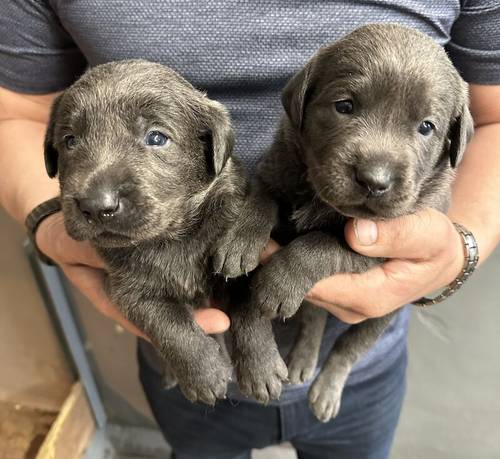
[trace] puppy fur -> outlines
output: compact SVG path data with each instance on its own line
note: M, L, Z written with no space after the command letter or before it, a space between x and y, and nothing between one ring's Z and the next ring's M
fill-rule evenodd
M360 28L335 43L319 50L305 66L288 82L282 96L285 112L272 146L260 163L258 170L262 196L273 196L280 209L280 221L273 235L285 246L257 271L252 281L252 304L269 317L289 318L301 307L302 328L295 346L288 358L289 378L292 383L302 383L314 375L327 312L303 302L307 292L321 279L342 272L360 273L383 261L363 256L352 251L344 239L343 228L348 217L387 219L409 214L428 207L446 211L450 198L450 188L456 167L472 134L473 124L468 108L468 89L442 48L425 35L415 30L395 25L374 24ZM309 393L311 407L318 419L326 422L338 413L343 387L353 365L379 338L393 317L393 313L383 317L371 319L350 327L337 341ZM359 179L359 171L370 174L390 174L390 190L376 194ZM339 113L335 102L347 100L352 102L352 113ZM418 131L423 121L430 121L434 127L426 136Z
M167 375L175 379L188 399L213 404L217 398L224 397L231 372L230 361L214 338L205 335L192 316L192 309L206 306L209 297L216 297L221 305L234 303L229 312L232 320L233 356L243 388L255 383L254 372L261 372L260 382L271 389L264 391L258 384L254 390L263 402L278 397L287 372L276 348L269 320L247 313L244 295L238 293L248 287L243 281L234 299L228 300L221 276L214 275L226 263L218 248L224 237L231 238L230 228L251 195L243 167L232 157L233 135L228 114L222 105L209 99L172 70L161 65L139 60L129 60L100 65L90 70L55 100L45 140L45 164L50 177L59 176L63 213L68 234L76 240L89 240L106 263L108 273L106 287L111 300L120 308L124 315L148 336L165 362ZM240 271L252 270L257 265L259 252L268 240L271 228L272 215L260 224L246 240L246 253ZM145 140L151 132L162 133L167 140L163 145L150 145ZM261 371L256 364L264 355L274 364ZM267 212L273 213L272 205Z

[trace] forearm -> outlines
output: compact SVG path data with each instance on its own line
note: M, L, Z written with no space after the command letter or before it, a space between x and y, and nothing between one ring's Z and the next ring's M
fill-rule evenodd
M461 223L473 232L477 240L480 254L480 262L484 261L495 248L500 239L500 123L492 123L478 127L460 165L453 189L453 198L451 207L448 214L452 220Z
M0 183L0 203L13 218L22 223L30 211L38 204L58 194L58 184L56 180L52 180L46 175L43 156L43 142L46 124L42 122L20 119L9 119L0 121L0 169L2 173L2 179Z

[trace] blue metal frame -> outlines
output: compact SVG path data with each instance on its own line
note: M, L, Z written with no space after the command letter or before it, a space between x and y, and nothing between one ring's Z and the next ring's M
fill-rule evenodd
M98 428L104 428L107 423L107 417L91 366L85 349L80 331L73 311L71 298L65 285L64 276L58 268L41 262L35 254L32 244L27 240L24 245L31 267L47 308L54 320L54 324L62 338L74 368L86 392L92 412Z

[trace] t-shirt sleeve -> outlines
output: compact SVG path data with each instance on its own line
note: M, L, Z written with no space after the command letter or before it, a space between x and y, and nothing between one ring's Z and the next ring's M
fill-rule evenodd
M47 1L43 0L2 0L2 12L0 16L0 85L14 91L37 94L53 92L64 89L83 73L87 65L86 60L70 36L63 27Z
M447 50L454 64L459 70L466 81L470 83L483 84L500 84L500 2L496 0L462 0L462 8L459 16L451 29L451 39L447 46Z

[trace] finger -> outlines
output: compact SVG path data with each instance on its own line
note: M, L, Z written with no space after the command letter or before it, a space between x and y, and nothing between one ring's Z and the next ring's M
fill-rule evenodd
M194 310L193 314L196 321L204 331L208 334L213 334L222 333L229 329L230 324L230 320L228 316L222 311L218 309L212 308L208 308L204 309L200 309Z
M402 258L422 260L433 258L442 251L445 246L442 242L455 237L457 242L456 248L459 249L459 237L450 220L442 213L433 209L426 209L417 213L389 220L374 221L362 219L356 219L349 221L345 228L345 237L351 248L357 252L371 257Z
M77 241L73 239L67 234L62 213L59 212L44 219L40 224L36 233L36 243L40 250L59 264L81 264L99 268L105 268L105 264L88 241Z
M421 297L439 286L431 284L427 279L434 274L429 271L431 264L418 264L398 259L389 261L373 268L362 274L338 274L322 280L313 287L308 294L308 300L338 305L350 309L356 313L369 318L378 317L385 315L402 306Z
M149 338L133 324L127 320L115 305L110 302L104 290L104 272L96 269L76 265L74 266L64 266L63 269L65 273L70 280L82 293L102 314L118 323L125 329L137 336L139 336L149 341Z
M343 322L350 324L356 324L361 322L367 319L368 317L364 315L360 314L349 308L342 306L317 300L309 297L308 298L309 303L313 304L326 310L333 315Z
M62 261L68 264L76 264L89 266L94 268L105 269L106 267L104 261L99 256L95 250L88 241L77 241L66 235L61 237L61 245L59 253L61 254Z
M273 253L277 252L281 247L275 240L271 239L269 241L261 252L260 257L260 261L263 265L264 264L266 263Z

